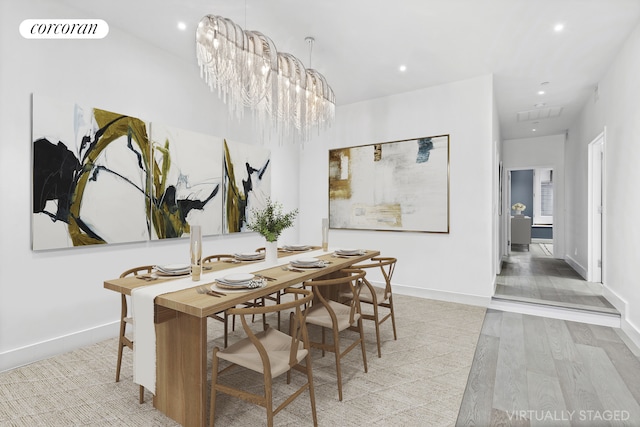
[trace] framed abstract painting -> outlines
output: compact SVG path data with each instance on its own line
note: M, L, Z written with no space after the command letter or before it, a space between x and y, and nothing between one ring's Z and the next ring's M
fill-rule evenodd
M250 232L246 227L247 221L252 209L260 209L264 207L271 193L271 163L270 150L252 145L224 140L224 233Z
M151 239L160 239L182 237L189 234L189 225L201 225L202 235L215 235L222 234L223 224L223 139L154 122L151 123L152 159L151 211Z
M329 151L329 226L334 229L352 229L449 233L449 134L421 138L334 149Z
M37 250L110 243L122 243L148 240L149 180L149 152L148 124L141 119L96 108L86 107L71 103L60 103L50 98L33 95L33 167L32 248Z

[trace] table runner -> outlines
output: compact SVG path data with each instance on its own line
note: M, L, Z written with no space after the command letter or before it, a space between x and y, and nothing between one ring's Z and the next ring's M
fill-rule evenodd
M156 338L154 320L154 302L156 297L163 294L199 286L232 273L250 273L280 265L287 264L291 261L302 257L307 258L326 254L333 251L316 250L303 252L298 254L294 253L290 256L279 258L276 265L268 265L265 261L257 262L252 262L232 268L214 272L208 272L202 275L201 281L193 281L190 275L184 277L172 279L170 281L136 288L131 291L132 301L133 331L135 344L133 350L133 379L134 383L141 385L154 394L156 382Z

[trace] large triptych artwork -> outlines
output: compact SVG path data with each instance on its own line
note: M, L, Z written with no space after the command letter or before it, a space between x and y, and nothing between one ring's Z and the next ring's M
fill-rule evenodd
M337 229L358 229L449 233L449 135L436 136L329 150L329 211L330 227Z
M33 193L32 246L34 250L40 250L99 244L132 242L189 236L190 225L200 225L204 236L244 230L248 209L259 206L270 194L270 152L266 149L247 144L229 143L220 138L180 129L105 110L58 102L49 98L33 95Z

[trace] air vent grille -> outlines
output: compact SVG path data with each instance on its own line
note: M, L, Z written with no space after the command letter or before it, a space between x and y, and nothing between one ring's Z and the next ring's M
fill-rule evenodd
M558 117L562 114L563 107L559 106L560 107L551 107L539 108L531 110L518 112L517 115L517 122L524 122L538 120L545 120Z

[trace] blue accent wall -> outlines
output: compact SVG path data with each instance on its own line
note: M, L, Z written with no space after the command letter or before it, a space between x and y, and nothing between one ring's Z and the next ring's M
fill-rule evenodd
M511 172L511 207L514 204L519 202L524 204L527 207L523 213L526 216L533 217L533 182L534 170L518 170ZM513 210L511 210L511 214L513 215Z
M551 226L546 226L542 227L538 226L533 226L532 229L531 237L533 238L544 239L553 239L553 227Z

